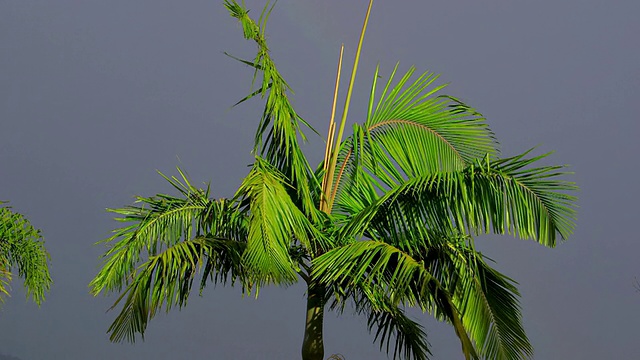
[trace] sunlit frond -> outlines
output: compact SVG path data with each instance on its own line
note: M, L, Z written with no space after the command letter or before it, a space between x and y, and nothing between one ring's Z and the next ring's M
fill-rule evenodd
M45 293L49 291L52 282L48 268L49 255L44 246L44 241L39 230L33 227L29 220L22 215L13 211L7 206L0 202L0 303L3 299L3 295L8 295L8 287L12 279L12 268L17 269L18 276L24 279L24 283L27 298L31 298L36 304L40 305L44 299Z
M409 179L444 172L460 171L470 164L488 154L497 154L497 144L494 136L486 124L483 115L453 97L438 94L446 85L433 86L438 76L428 71L411 82L415 69L411 68L394 86L397 65L390 76L374 108L377 81L373 82L367 119L363 125L353 124L353 134L342 142L334 176L337 186L331 197L337 213L349 212L350 205L363 189L368 195L374 189L379 195ZM374 79L378 77L377 69Z
M383 144L384 148L407 174L414 172L421 174L434 171L458 170L466 163L483 155L497 153L495 137L488 127L483 116L459 100L447 95L439 95L446 85L433 85L439 76L430 72L423 73L410 83L416 68L411 67L397 83L392 86L398 65L395 66L375 108L368 117L364 125L371 136ZM371 95L370 103L374 103L375 87ZM411 168L417 166L423 168Z
M410 227L417 223L446 233L455 228L476 233L492 232L498 234L512 234L525 239L533 239L546 246L555 246L557 235L566 240L574 228L575 212L575 197L569 193L576 190L575 184L560 178L568 173L561 171L562 166L527 167L547 155L527 158L526 153L516 157L491 161L488 157L469 166L459 173L443 173L413 178L387 193L355 216L343 230L343 234L360 235L374 222L377 227L392 229Z
M375 107L376 81L372 88L368 116L361 129L354 129L353 136L342 144L343 159L347 164L338 162L338 166L363 167L365 171L375 174L386 186L393 186L400 183L405 179L440 172L458 171L474 160L482 157L486 154L497 154L495 137L488 127L483 116L472 108L452 97L438 94L446 85L434 85L438 76L429 72L424 73L411 82L415 70L412 66L394 86L393 84L398 65L392 72ZM350 181L350 177L338 180ZM373 79L378 77L377 69Z
M302 244L311 255L315 253L317 243L322 243L322 236L292 201L286 188L287 184L283 175L266 161L257 157L253 169L244 180L236 196L242 199L242 203L247 203L249 215L248 234L248 244L244 259L247 266L254 274L259 283L266 284L270 283L289 284L297 281L298 265L292 261L289 252L290 248L296 241Z
M116 220L130 224L115 230L113 236L103 242L113 246L104 254L105 261L103 267L90 284L91 292L95 295L102 292L123 291L112 309L124 302L122 309L109 330L112 341L135 340L135 333L143 335L148 322L162 306L168 311L174 306L184 306L190 294L193 282L198 272L202 275L199 286L201 293L208 283L221 284L238 282L249 292L253 285L242 264L242 257L247 247L248 227L248 216L235 200L220 199L214 200L209 198L209 188L203 189L194 187L183 172L178 169L181 178L162 176L180 193L180 197L162 194L147 198L138 196L137 201L140 205L110 210L120 216Z

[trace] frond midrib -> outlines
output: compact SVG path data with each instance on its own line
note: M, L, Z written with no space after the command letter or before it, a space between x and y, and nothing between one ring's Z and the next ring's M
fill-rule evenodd
M368 128L367 127L367 131L372 131L379 127L387 125L400 124L421 128L431 133L437 137L441 140L454 152L456 156L461 162L464 166L466 163L464 159L457 149L446 139L439 133L432 128L428 126L407 120L403 119L390 119L383 121L379 122Z

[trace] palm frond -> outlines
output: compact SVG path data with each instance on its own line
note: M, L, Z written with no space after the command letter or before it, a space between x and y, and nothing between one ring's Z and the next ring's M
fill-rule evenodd
M398 358L422 360L430 357L429 344L426 340L426 334L423 327L418 323L407 316L402 309L397 306L393 307L387 305L387 309L373 309L369 312L367 321L369 332L375 330L375 337L374 341L379 341L380 350L385 349L387 354L393 353L393 360ZM392 337L396 340L392 350L390 347Z
M228 280L244 282L248 280L241 261L246 243L211 237L199 237L192 240L188 240L177 243L152 256L138 268L131 282L115 303L111 309L115 308L124 300L123 307L109 329L111 341L118 342L124 340L134 342L136 333L143 337L148 323L163 306L167 312L174 306L184 307L189 297L194 279L199 271L202 275L201 290L206 282L224 283Z
M183 172L179 170L182 179L172 178L162 175L177 190L181 193L182 197L161 194L151 197L138 197L136 202L142 205L108 210L120 216L115 220L129 224L115 230L110 238L99 242L110 245L110 249L102 256L105 260L102 268L90 284L91 292L95 295L103 291L119 291L129 285L131 278L135 276L138 265L149 256L153 256L184 240L189 240L197 236L211 235L239 242L246 242L247 231L246 214L242 213L235 202L224 199L214 200L209 198L209 189L198 189L191 184Z
M332 250L320 256L313 260L313 276L322 282L329 283L336 282L346 287L356 286L360 283L375 287L376 291L382 292L393 305L404 304L409 306L420 305L424 311L428 311L437 317L445 319L451 323L461 342L463 352L467 358L477 359L478 355L468 335L449 293L433 275L425 268L424 264L414 259L410 255L391 245L383 242L370 240L350 243Z
M575 190L574 184L556 178L565 174L559 166L526 168L547 155L526 158L526 153L516 157L492 161L486 158L471 165L461 173L444 174L407 181L398 194L389 193L377 202L386 204L378 208L376 204L356 214L353 222L343 228L341 237L345 239L363 236L380 240L398 247L423 263L425 267L450 292L452 301L460 312L463 325L484 357L494 359L523 359L532 356L532 349L522 326L517 290L513 281L488 266L479 253L465 245L465 234L455 235L456 229L470 228L474 233L491 230L497 233L509 232L524 238L532 238L548 246L554 246L556 233L566 239L573 227L575 198L567 193ZM363 220L360 232L350 227ZM444 231L450 234L441 239Z
M401 307L392 303L383 291L378 291L375 287L361 281L357 286L342 287L335 283L329 289L334 299L329 309L342 313L349 300L353 303L356 313L366 317L368 330L374 333L374 341L379 343L380 351L384 350L389 355L393 354L393 358L414 359L429 359L430 352L426 334L423 327L417 322L409 318Z
M10 284L12 280L12 275L9 264L7 259L0 259L0 303L4 302L4 296L9 296L9 290Z
M396 65L389 78L375 107L377 68L372 87L367 119L363 125L354 124L352 135L341 144L334 181L337 185L331 197L332 203L336 205L336 211L343 212L346 203L351 202L354 194L362 190L362 185L369 183L381 194L411 178L443 172L459 171L483 156L497 153L497 144L494 136L486 124L483 115L453 97L438 94L446 85L433 86L438 75L426 72L412 80L415 69L411 67L394 86L393 84L398 66Z
M518 300L519 294L515 286L514 281L493 269L474 251L466 251L453 261L459 267L460 277L456 285L456 293L453 300L461 314L463 324L476 344L477 348L484 358L500 360L525 359L531 358L533 354L533 349L523 328L520 308Z
M568 238L575 225L575 196L569 194L577 189L573 183L560 178L569 173L561 171L562 166L526 167L547 156L547 154L528 159L525 153L515 157L490 161L488 157L470 165L461 172L436 174L414 178L391 190L352 218L351 222L341 230L344 236L349 237L361 235L375 223L377 228L398 229L417 229L424 226L447 233L455 229L466 230L472 233L512 234L524 239L533 239L546 246L555 247L557 234L563 239Z
M532 355L532 348L522 326L520 307L517 299L519 295L514 282L490 267L481 255L468 245L465 236L453 234L447 235L429 234L428 238L408 239L400 244L396 251L401 251L410 256L434 279L435 286L428 291L445 291L459 315L460 328L457 332L464 330L481 356L488 359L527 359ZM417 305L431 312L437 319L453 322L450 316L438 306L438 302L428 296L420 295L424 288L408 279L409 288L405 295L399 295L397 285L401 278L393 278L406 263L393 256L385 257L372 251L366 256L351 249L353 257L343 262L334 258L331 267L348 266L350 261L355 264L360 261L370 264L366 270L357 265L344 269L336 279L339 283L332 308L344 306L346 299L353 298L357 309L365 308L374 315L381 316L389 321L392 314L385 314L386 309L393 309L394 303L386 303L385 293L399 296L409 305ZM357 243L351 247L356 249L382 247L382 245L362 246ZM387 348L389 345L389 333L387 328L378 328L387 338ZM322 268L316 271L327 271ZM356 268L363 272L354 271Z
M41 305L46 293L50 288L52 282L48 268L48 264L50 257L44 246L44 240L39 230L33 227L28 219L21 214L15 212L9 207L0 202L0 301L4 300L2 295L8 295L8 286L12 279L12 268L17 268L18 276L23 278L27 298L31 298L37 305Z
M529 151L517 156L493 161L488 158L479 161L465 172L465 177L474 185L471 189L475 199L482 200L477 202L481 211L475 211L476 218L475 225L484 222L484 231L489 231L487 223L490 219L495 233L508 233L535 240L546 246L552 247L556 246L556 233L564 240L568 239L575 227L577 196L570 194L578 190L575 183L559 178L572 174L562 170L566 166L548 166L528 168L528 166L550 155L550 153L528 158Z
M283 174L266 161L260 158L256 158L253 168L244 180L236 195L247 207L249 215L248 232L248 244L244 259L246 266L255 273L255 277L262 284L274 283L281 284L290 284L297 281L297 275L300 270L295 262L291 258L289 253L291 246L298 242L304 246L311 255L317 251L317 244L322 243L323 235L319 233L301 211L293 202L286 189L287 183Z
M459 170L467 163L488 153L493 155L497 152L495 138L485 121L484 117L474 109L455 98L445 95L438 95L447 84L433 86L439 75L426 71L410 83L416 68L411 67L395 85L391 86L398 68L396 65L375 108L370 114L364 125L371 137L381 143L390 155L409 176L413 171L421 174L436 171ZM422 167L409 171L413 165ZM371 105L375 91L375 86L372 90Z
M368 116L357 139L355 134L352 142L346 144L353 155L348 159L363 158L367 171L377 175L382 172L380 179L389 186L401 183L403 179L441 172L459 171L472 161L487 154L495 155L497 151L495 137L488 127L483 116L471 107L452 97L438 94L446 85L434 85L438 77L435 73L426 72L412 80L416 68L412 67L393 85L398 66L397 64L389 78L375 107L373 106L376 92L375 80L372 88ZM378 77L377 69L373 79ZM368 146L361 146L364 141Z
M316 220L317 216L316 206L310 196L310 188L320 186L311 175L312 170L300 148L298 137L305 141L305 136L301 129L300 123L309 126L295 111L288 98L287 94L291 89L279 72L270 56L265 37L264 28L271 9L268 1L257 23L250 17L246 8L234 0L226 0L225 5L233 17L238 19L242 26L245 38L255 41L258 48L258 53L253 61L240 60L255 68L254 82L258 72L262 74L262 80L258 91L252 91L250 95L241 100L241 102L259 94L266 99L264 110L255 137L254 153L261 156L287 177L288 182L292 184L291 192L295 194L294 201L299 202L307 215Z
M451 299L459 311L463 325L482 357L488 359L525 359L532 357L532 348L522 325L522 318L518 299L519 295L514 281L491 268L480 253L473 248L473 241L468 237L458 234L430 234L429 238L414 240L411 245L405 246L405 250L424 265L451 295Z

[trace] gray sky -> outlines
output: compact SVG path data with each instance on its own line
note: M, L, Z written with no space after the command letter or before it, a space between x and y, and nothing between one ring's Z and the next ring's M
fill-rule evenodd
M224 50L248 59L255 55L253 44L243 41L239 26L216 0L36 1L1 0L0 5L0 199L7 200L44 232L52 258L51 269L55 284L41 309L25 301L20 282L14 282L14 294L0 310L0 352L26 360L147 359L279 359L299 358L304 319L304 287L265 289L258 300L242 298L238 288L209 288L202 299L194 295L187 308L152 320L144 343L111 345L105 332L117 313L104 313L116 296L92 298L86 286L97 271L103 247L92 245L117 225L103 209L131 204L132 196L171 191L155 170L171 174L179 164L198 183L211 181L215 196L230 196L247 172L253 135L263 105L257 101L229 111L230 105L247 94L253 72L222 54ZM479 239L480 250L497 261L499 269L520 282L525 325L539 359L639 359L640 294L633 287L634 276L640 276L640 246L636 228L639 198L638 96L640 92L640 48L638 44L640 3L636 0L442 1L376 0L359 73L351 121L361 121L375 64L381 63L381 76L387 76L395 63L441 73L450 94L460 97L486 115L502 146L503 155L513 155L538 144L541 151L557 150L550 163L569 163L581 190L578 228L571 239L554 250L508 237ZM267 29L273 58L296 93L294 105L320 132L325 133L339 45L344 41L350 65L367 1L279 0ZM326 321L326 353L341 353L349 359L385 359L366 330L366 319L328 314ZM451 327L433 322L427 314L414 313L427 328L435 359L461 359L460 348ZM325 150L316 138L304 149L315 163ZM246 0L257 17L265 1Z

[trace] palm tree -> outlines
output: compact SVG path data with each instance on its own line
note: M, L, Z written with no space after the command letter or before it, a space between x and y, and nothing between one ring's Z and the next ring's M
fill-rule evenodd
M50 289L51 280L48 268L49 255L44 246L44 242L39 230L35 229L23 215L12 211L10 207L4 206L5 202L0 202L0 303L4 297L9 295L8 287L13 277L12 269L17 268L18 276L24 279L24 285L27 291L27 298L31 297L39 307L44 299L44 293Z
M495 140L482 115L455 98L440 94L445 85L435 85L437 75L428 72L415 77L413 67L400 76L396 65L380 92L375 71L365 122L353 125L351 135L343 137L359 56L371 7L370 2L358 47L339 128L331 117L324 160L316 169L312 168L299 147L304 121L294 110L287 97L289 88L272 61L265 41L264 26L272 8L267 6L256 22L248 16L247 9L233 0L225 0L225 6L242 26L245 38L256 42L258 53L254 60L236 59L254 68L262 78L259 88L240 102L258 95L265 99L265 108L255 136L255 162L232 199L211 199L210 188L195 188L180 169L178 178L162 175L180 194L137 197L137 205L111 210L124 225L103 242L110 245L101 270L90 284L93 293L121 292L114 306L123 305L109 331L112 341L134 340L137 333L144 335L148 322L159 310L185 306L197 276L201 292L209 283L239 285L244 292L257 294L261 286L289 285L302 280L307 286L307 312L302 354L304 360L323 359L323 313L328 310L340 312L349 307L367 318L369 328L381 348L399 358L428 359L429 349L423 327L404 314L407 307L417 307L454 327L466 358L515 359L531 357L532 348L523 329L515 282L492 268L488 259L474 249L474 236L485 233L510 234L551 247L569 236L574 227L574 184L561 179L562 166L530 166L548 155L530 156L530 151L514 157L499 158ZM332 110L335 114L342 60L341 53Z

